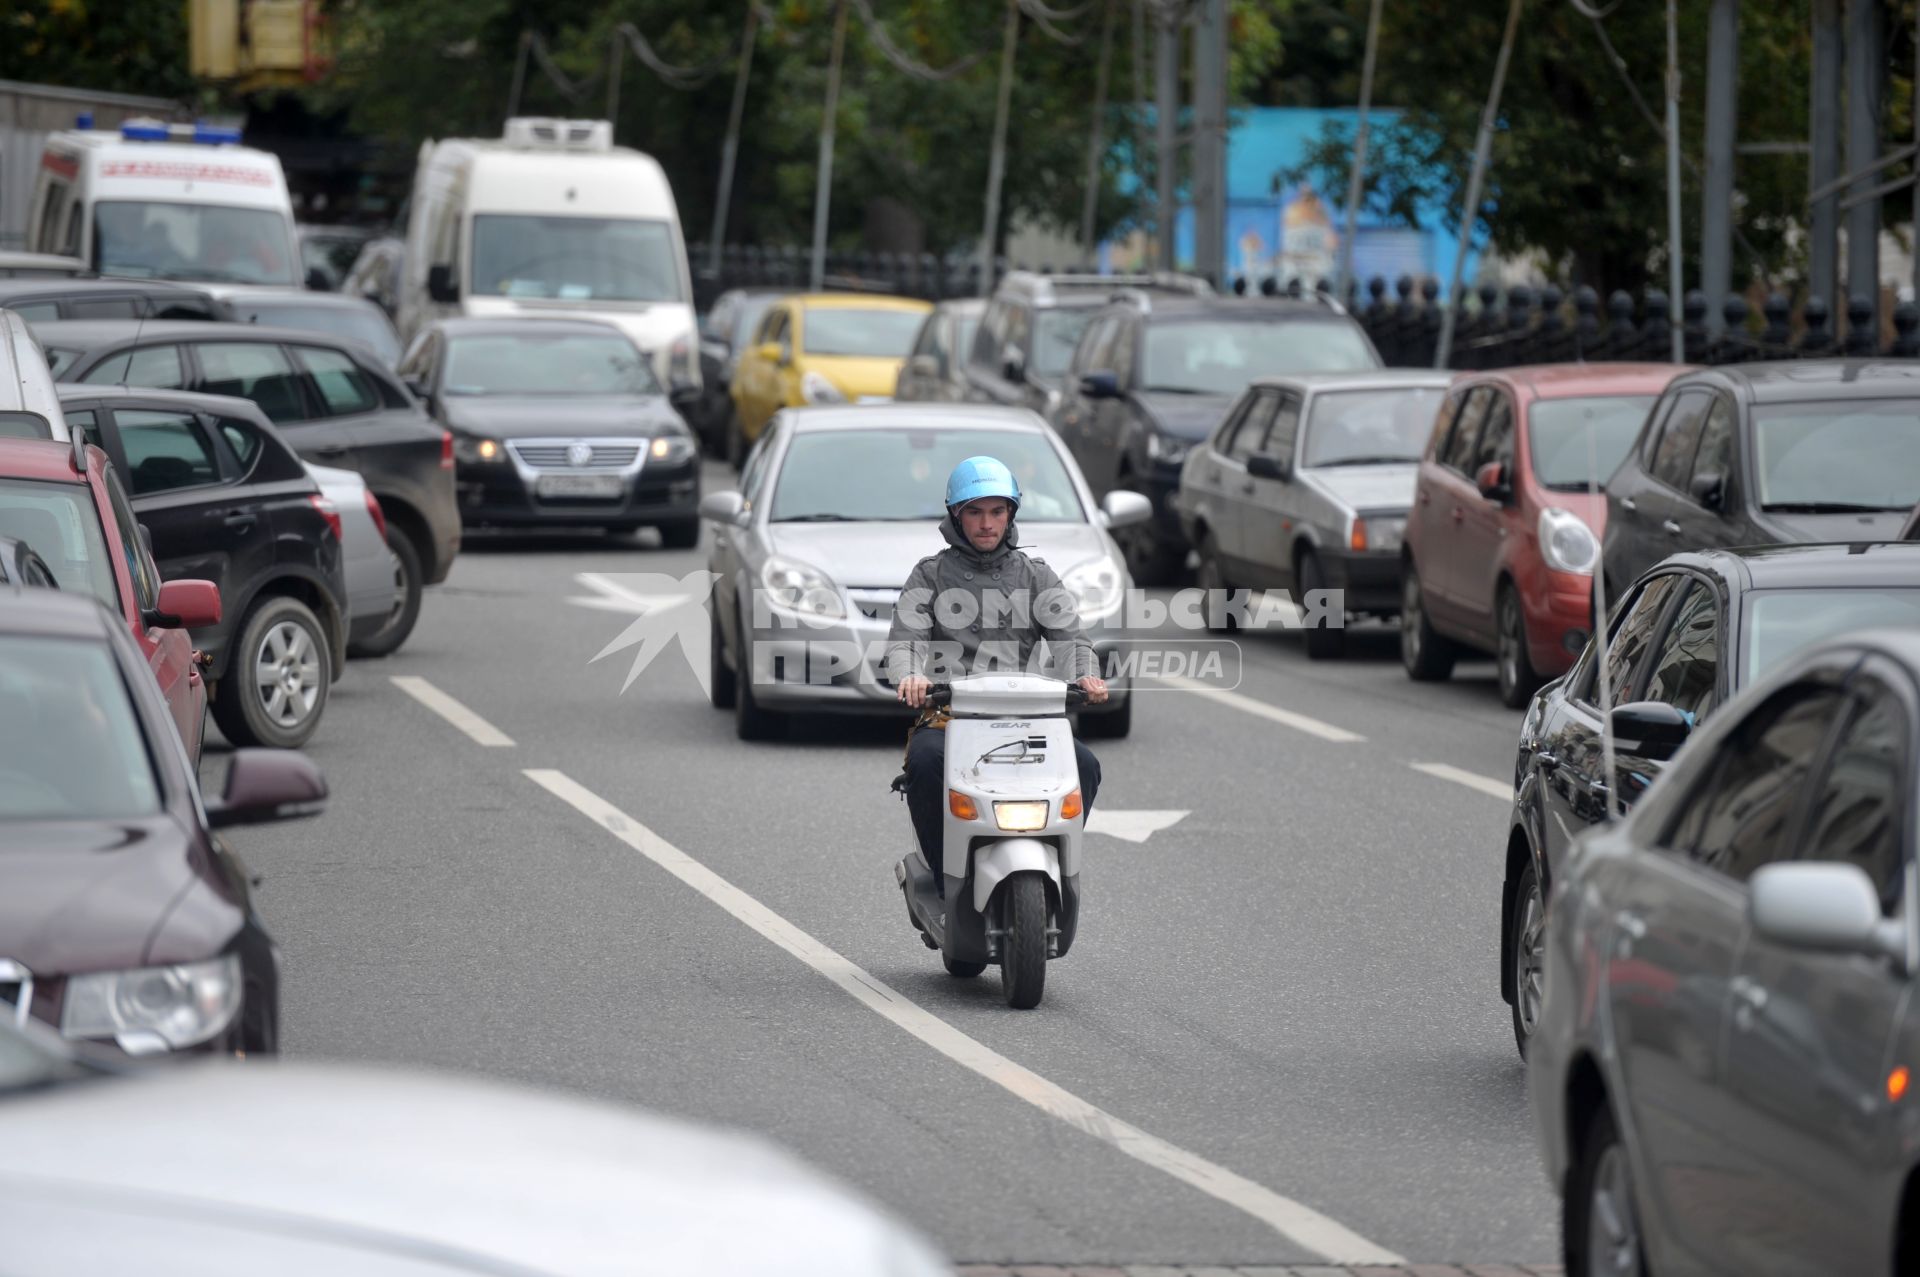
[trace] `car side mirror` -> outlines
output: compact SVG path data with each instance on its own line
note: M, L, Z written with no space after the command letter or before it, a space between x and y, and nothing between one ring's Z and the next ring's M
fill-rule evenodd
M429 400L431 395L427 379L419 374L411 374L402 378L403 382L411 393L423 401Z
M1288 477L1286 466L1276 457L1267 454L1255 453L1247 457L1246 468L1250 476L1283 481Z
M1084 374L1079 381L1080 392L1087 398L1096 400L1118 398L1120 394L1116 373L1108 370L1101 370Z
M1476 487L1483 498L1504 504L1511 500L1513 493L1506 463L1495 461L1481 466L1476 473Z
M1704 508L1716 511L1723 509L1725 481L1721 475L1709 473L1693 476L1688 489L1694 500Z
M1615 706L1609 717L1610 728L1616 739L1647 758L1664 761L1674 755L1692 732L1692 725L1687 716L1669 703L1655 701L1640 701Z
M1003 348L1001 362L1001 371L1005 381L1016 382L1022 380L1025 370L1025 357L1017 346L1009 344Z
M1125 489L1115 489L1108 492L1101 502L1101 514L1104 525L1110 529L1137 525L1149 521L1153 516L1153 501L1143 493Z
M430 299L438 303L450 304L459 301L459 289L454 281L451 264L439 263L429 267L427 282L427 289Z
M1790 948L1837 953L1848 953L1893 959L1904 971L1910 961L1904 931L1898 922L1884 918L1877 889L1858 864L1810 861L1774 863L1758 869L1749 880L1748 914L1754 932L1766 941Z
M327 273L318 266L308 268L305 277L305 287L312 291L334 291L334 283Z
M325 806L329 792L321 772L309 758L297 751L256 748L236 749L229 767L222 795L204 802L209 827L214 829L299 818L318 814Z
M727 526L743 526L747 521L747 506L744 496L736 490L710 494L702 498L697 510L700 518Z
M777 342L763 342L756 346L753 353L760 360L778 365L783 365L783 346Z
M909 371L913 376L926 379L938 379L940 375L939 357L930 353L920 353L912 356L908 364Z
M162 583L155 608L145 618L154 628L195 630L219 624L222 616L222 601L217 585L212 581L200 579L182 579Z
M677 380L668 388L668 398L671 405L684 416L696 406L702 397L702 389L689 381Z

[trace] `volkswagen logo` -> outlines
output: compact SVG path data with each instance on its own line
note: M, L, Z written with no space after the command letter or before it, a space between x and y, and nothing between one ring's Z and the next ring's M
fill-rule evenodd
M593 458L593 449L590 444L583 442L576 442L569 445L567 451L567 459L570 466L576 468L583 468L589 466Z

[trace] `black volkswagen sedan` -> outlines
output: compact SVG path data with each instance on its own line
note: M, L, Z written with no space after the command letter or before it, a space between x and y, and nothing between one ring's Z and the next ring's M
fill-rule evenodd
M1602 655L1593 642L1564 677L1545 686L1533 699L1520 732L1502 898L1500 987L1523 1055L1539 1018L1546 893L1574 838L1625 809L1647 790L1690 734L1713 710L1792 653L1816 641L1876 625L1920 625L1920 543L1854 543L1716 550L1672 555L1634 583L1614 607L1604 655L1614 760L1610 778L1605 765L1599 690Z
M459 317L433 323L416 338L401 363L401 374L454 436L460 511L467 526L595 526L623 534L653 526L669 548L690 548L698 542L699 462L697 443L645 358L617 328L594 321Z
M250 900L248 874L216 831L223 827L313 814L326 799L326 786L311 762L292 752L242 749L233 756L223 796L203 798L164 701L126 627L89 595L0 584L0 791L0 1016L36 1019L72 1039L91 1041L133 1057L184 1051L272 1052L278 1033L278 964L274 946Z
M1674 379L1652 409L1633 447L1606 485L1608 510L1602 554L1608 586L1621 588L1668 554L1715 547L1893 539L1920 497L1920 367L1909 360L1837 359L1749 363L1700 369Z

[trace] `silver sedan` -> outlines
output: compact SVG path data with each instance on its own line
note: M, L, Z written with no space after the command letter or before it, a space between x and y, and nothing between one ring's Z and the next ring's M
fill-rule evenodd
M1920 1240L1920 1120L1910 1070L1920 1058L1920 1007L1912 997L1920 965L1920 877L1916 871L1916 795L1920 793L1920 631L1871 631L1809 649L1724 707L1696 733L1626 818L1577 842L1551 891L1542 1018L1529 1046L1529 1081L1537 1132L1551 1182L1562 1194L1568 1274L1869 1275L1913 1272ZM1642 706L1621 706L1614 719L1624 737L1661 728Z
M944 548L939 530L945 481L956 463L977 453L997 456L1014 470L1024 491L1016 525L1021 547L1044 559L1076 595L1089 631L1119 615L1132 582L1109 528L1143 520L1150 512L1138 494L1115 492L1099 504L1070 455L1043 421L1029 410L985 405L896 404L783 410L775 416L743 467L740 491L712 494L701 505L702 517L718 525L709 561L714 580L710 689L715 706L734 709L739 735L748 739L773 735L791 712L900 713L894 694L877 676L895 601L916 562ZM1088 735L1126 735L1131 723L1131 679L1108 679L1112 697L1098 710L1086 710L1081 729Z

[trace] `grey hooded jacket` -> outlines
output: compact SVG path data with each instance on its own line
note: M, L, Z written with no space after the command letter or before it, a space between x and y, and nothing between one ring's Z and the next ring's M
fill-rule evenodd
M983 555L968 543L950 514L939 525L949 548L921 560L914 568L895 606L883 663L886 679L896 685L909 675L944 681L967 674L1015 670L1047 674L1070 681L1099 673L1094 651L1078 617L1078 599L1044 561L1030 558L1017 550L1017 522L1011 522L999 547Z

